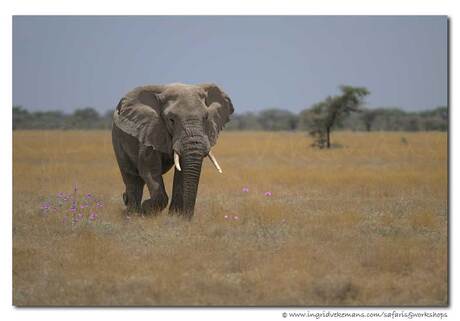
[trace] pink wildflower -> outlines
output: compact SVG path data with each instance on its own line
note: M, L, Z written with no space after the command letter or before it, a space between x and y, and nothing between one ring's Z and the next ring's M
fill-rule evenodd
M41 205L41 209L47 211L45 210L49 210L51 206L49 203L44 203Z
M70 210L72 212L76 212L77 211L77 207L76 202L73 202L71 207Z

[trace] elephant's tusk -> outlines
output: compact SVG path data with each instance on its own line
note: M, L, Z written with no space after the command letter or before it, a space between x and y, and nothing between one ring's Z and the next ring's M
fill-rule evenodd
M177 152L174 151L174 162L175 166L178 171L182 171L181 170L179 159L179 154L178 156Z
M223 173L222 170L213 154L211 153L213 152L209 151L208 156L213 164L216 168L219 173Z

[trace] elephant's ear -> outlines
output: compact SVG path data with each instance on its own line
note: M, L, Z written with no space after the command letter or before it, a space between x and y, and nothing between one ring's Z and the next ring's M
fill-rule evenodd
M211 146L214 146L216 144L219 132L221 131L225 124L229 121L229 117L234 111L233 105L228 95L215 84L204 84L200 86L207 92L206 104L208 107L208 111L207 134L210 141Z
M137 138L142 145L154 147L153 149L166 153L171 152L171 138L167 130L166 125L161 115L161 105L159 96L162 91L162 86L146 86L139 87L128 93L125 97L121 99L113 115L113 121L116 126L128 134Z

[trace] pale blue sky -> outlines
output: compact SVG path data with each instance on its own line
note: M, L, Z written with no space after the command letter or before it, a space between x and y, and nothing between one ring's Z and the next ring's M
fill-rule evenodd
M401 16L397 17L317 16L265 17L243 16L133 16L129 17L15 16L13 20L13 104L23 106L30 110L59 110L70 112L77 108L91 106L102 112L114 108L124 93L139 85L178 82L193 83L214 82L222 86L232 99L237 112L254 111L270 107L282 108L297 112L330 95L337 94L340 83L366 87L372 92L367 101L368 107L398 106L408 110L421 110L447 104L447 87L448 21L446 16Z

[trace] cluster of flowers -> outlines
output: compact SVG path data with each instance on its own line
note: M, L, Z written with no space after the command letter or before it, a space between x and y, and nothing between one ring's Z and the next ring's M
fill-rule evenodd
M270 197L271 195L272 197L272 192L270 191L266 191L265 193L264 191L264 196ZM249 192L249 187L243 187L242 190L242 192L247 193Z
M104 207L103 202L95 198L91 193L87 193L82 196L78 194L77 186L75 185L73 193L67 194L63 192L57 193L56 197L48 201L41 204L40 208L43 214L48 214L51 212L65 212L61 223L67 223L70 218L73 225L81 221L86 217L90 222L97 220L97 211Z
M227 220L233 220L231 219L235 220L239 220L239 216L226 215L223 217Z
M230 215L224 215L224 218L227 220L239 220L240 218L239 216L235 215L234 216ZM266 191L265 193L264 191L264 196L268 197L272 196L272 192L270 191ZM243 187L242 190L243 193L249 193L249 187Z

